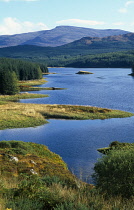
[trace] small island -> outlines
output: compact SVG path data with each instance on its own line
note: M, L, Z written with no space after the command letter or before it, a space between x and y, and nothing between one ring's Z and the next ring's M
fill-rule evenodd
M84 71L80 71L75 74L94 74L92 72Z

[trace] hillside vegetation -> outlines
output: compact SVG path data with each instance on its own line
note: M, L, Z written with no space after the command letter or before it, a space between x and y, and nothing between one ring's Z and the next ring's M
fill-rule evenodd
M106 192L107 195L117 196L121 195L123 197L129 198L133 196L134 198L134 143L121 143L117 141L115 141L110 144L108 148L104 148L97 150L105 154L100 160L96 163L94 168L95 172L93 176L96 186L101 192Z
M0 94L5 95L14 95L18 93L19 93L20 89L18 83L19 80L32 80L42 79L42 74L43 72L46 73L48 72L47 66L42 64L40 65L36 63L32 63L24 61L14 59L4 58L0 58Z
M109 67L114 68L114 67L121 68L132 67L134 60L134 33L130 33L124 35L112 36L101 38L86 37L68 44L62 46L54 47L43 47L28 45L12 47L4 48L0 48L0 57L6 57L23 59L23 60L35 62L45 64L45 63L49 66L54 66L77 67L81 67L85 68L89 67L96 68L102 67L107 68Z
M18 80L29 80L38 79L42 78L42 74L43 72L46 73L48 72L48 70L45 64L40 64L28 62L16 59L4 58L0 58L0 71L7 72L5 71L15 72L16 75Z
M73 57L64 63L66 67L87 68L132 68L132 67L134 64L134 51L126 51L122 52L105 53L93 55L77 56ZM61 61L61 66L62 64L62 59Z
M115 209L124 210L133 210L134 203L133 194L134 196L133 179L133 167L134 149L132 152L127 148L123 153L114 151L112 154L109 154L103 158L95 166L95 172L94 176L97 182L96 186L85 183L78 179L68 170L66 165L63 161L60 156L50 152L46 146L30 142L14 141L0 141L0 170L1 174L0 181L0 209L3 210L42 210L46 209L51 210L87 210L91 209L96 210L111 210ZM113 176L114 179L110 179L113 174L117 176ZM128 166L129 162L129 170L125 170ZM105 173L107 169L111 173ZM104 179L102 179L102 175L104 175ZM114 165L114 168L111 166ZM119 175L123 174L123 176Z

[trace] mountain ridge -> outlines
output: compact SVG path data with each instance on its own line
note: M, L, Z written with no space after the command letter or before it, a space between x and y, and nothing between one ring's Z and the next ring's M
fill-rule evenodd
M129 31L126 31L118 29L96 29L80 27L70 26L58 26L54 28L49 30L45 30L34 32L24 33L20 34L8 35L1 35L0 38L0 48L13 46L22 45L32 45L41 46L43 47L48 46L52 47L61 46L72 42L88 36L93 37L104 37L108 36L115 35L130 33Z
M77 40L73 42L67 44L63 46L60 47L64 47L66 48L75 47L87 47L91 46L99 48L100 48L102 44L103 47L106 47L106 43L108 45L115 44L115 48L117 43L118 46L120 44L125 45L123 44L128 43L132 45L133 48L134 42L134 33L126 33L128 34L118 35L103 37L84 37L79 40ZM98 47L97 45L98 43Z
M34 62L44 63L50 66L59 66L90 67L88 66L95 67L131 67L133 64L134 56L134 33L129 33L121 35L116 36L100 37L85 37L81 39L61 46L53 47L43 47L32 45L22 45L10 47L0 48L0 57L4 57L22 59Z

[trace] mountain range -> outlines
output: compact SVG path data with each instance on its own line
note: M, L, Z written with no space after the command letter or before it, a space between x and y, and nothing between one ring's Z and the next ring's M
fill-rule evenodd
M122 30L116 29L102 29L104 30L97 29L87 28L71 26L57 26L56 28L49 30L44 30L42 31L25 33L12 35L1 35L0 38L0 48L13 46L22 45L33 45L45 47L47 46L54 47L64 45L80 39L84 37L104 37L116 35L122 35L130 32Z
M58 66L81 67L96 67L94 68L103 67L121 67L126 68L133 66L134 62L134 34L126 31L118 30L111 30L113 29L104 30L90 29L77 27L67 26L61 26L54 29L46 31L34 32L25 34L21 34L9 36L0 36L0 57L16 58L45 64L49 66ZM51 45L49 46L43 46L45 45Z
M0 57L10 57L35 60L36 59L40 59L44 60L47 58L48 60L53 59L60 59L67 56L88 55L99 54L103 53L116 52L121 51L134 50L134 33L128 33L122 35L103 37L84 37L79 40L70 43L65 45L54 47L43 47L31 45L24 45L14 46L10 47L0 48Z

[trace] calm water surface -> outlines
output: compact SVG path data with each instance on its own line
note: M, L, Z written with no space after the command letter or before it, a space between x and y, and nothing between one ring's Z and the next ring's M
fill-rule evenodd
M67 88L67 90L43 91L43 90L39 92L42 93L49 94L50 97L41 99L34 99L20 100L24 103L34 103L57 104L69 104L90 105L104 107L123 110L134 112L134 105L133 107L134 101L133 93L134 87L134 78L128 75L131 71L131 69L83 69L92 72L95 74L87 75L82 75L74 74L82 69L66 68L52 68L49 72L56 72L59 74L50 75L46 76L48 83L41 86L46 87L58 87Z
M33 128L17 129L9 129L0 131L0 140L17 140L30 141L47 145L50 150L60 155L68 165L68 166L78 177L82 175L84 179L90 180L94 164L100 156L97 151L97 148L108 146L111 141L134 142L133 138L134 134L133 126L134 124L134 117L129 118L119 119L97 120L49 120L48 124ZM87 75L80 75L74 74L81 69L67 68L53 68L49 71L58 73L45 76L49 82L41 86L48 87L57 87L68 88L65 90L43 91L38 91L41 93L49 94L49 98L33 99L20 100L24 103L59 104L70 104L89 105L117 109L134 112L134 99L133 95L134 87L134 79L127 74L131 73L131 69L84 69L92 72L95 74Z

